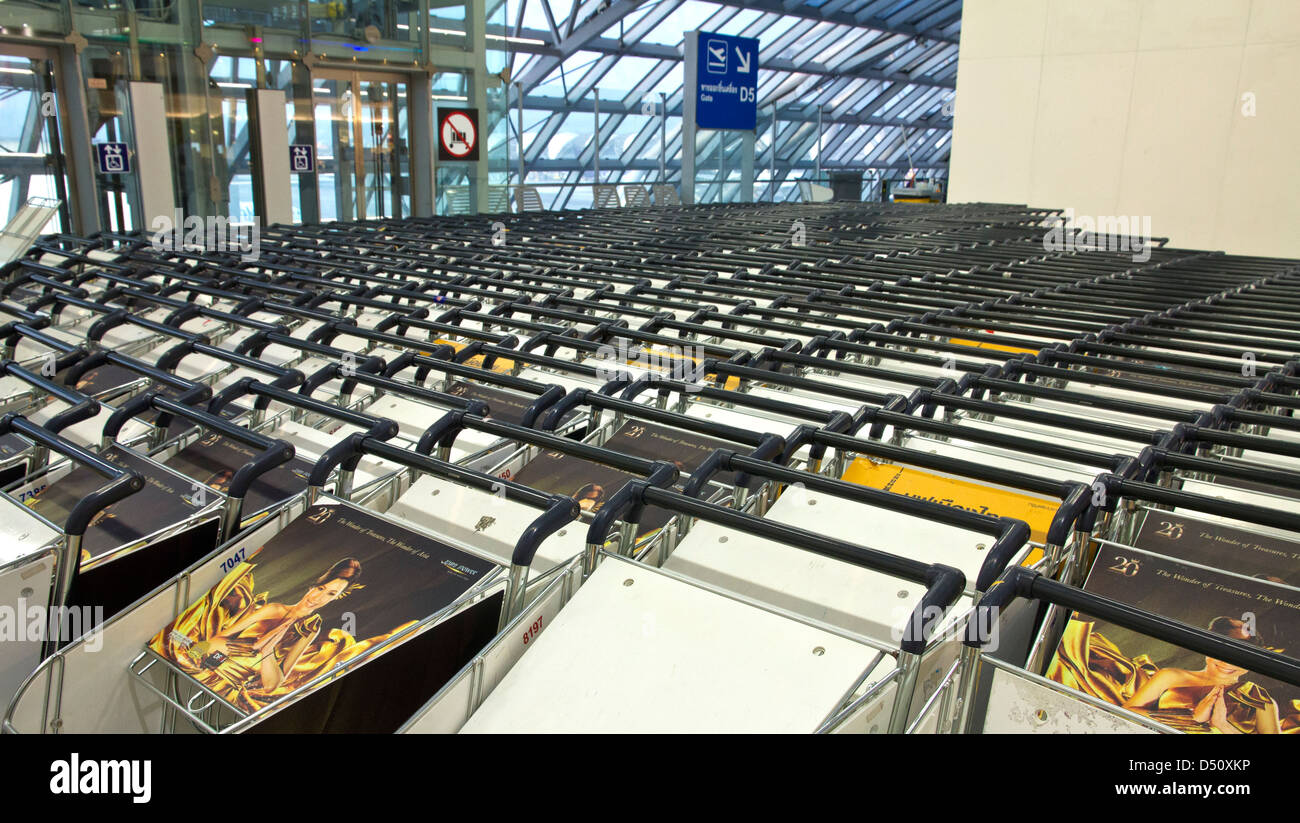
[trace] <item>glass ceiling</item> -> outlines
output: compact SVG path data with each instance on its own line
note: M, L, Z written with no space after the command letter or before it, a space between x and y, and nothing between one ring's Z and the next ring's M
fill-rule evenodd
M754 197L760 200L797 198L797 181L839 170L864 171L864 197L879 197L879 180L899 180L914 169L919 177L946 178L962 0L723 0L509 0L506 36L509 44L510 114L508 128L496 133L509 144L511 183L518 182L518 94L523 93L523 142L528 184L538 184L549 208L577 207L589 200L593 175L594 96L599 88L600 134L599 183L660 183L660 141L666 137L666 181L680 180L683 32L698 29L760 38L760 62ZM698 156L739 153L740 141L701 131ZM661 138L659 113L665 100L668 117Z

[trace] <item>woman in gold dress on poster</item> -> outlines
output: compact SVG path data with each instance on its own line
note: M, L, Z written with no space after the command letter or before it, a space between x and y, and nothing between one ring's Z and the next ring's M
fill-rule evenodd
M1157 666L1146 654L1130 659L1103 635L1094 631L1095 624L1075 618L1069 621L1059 647L1046 673L1049 679L1145 715L1161 723L1188 733L1271 734L1300 732L1300 701L1290 701L1281 707L1266 689L1248 680L1241 680L1249 671L1207 656L1204 667L1196 670ZM1221 616L1210 621L1209 630L1223 636L1261 646L1243 621Z
M241 563L204 597L179 616L169 630L164 630L150 642L150 647L178 665L184 672L243 711L254 711L289 693L316 676L386 640L409 623L380 636L359 642L343 630L333 629L321 640L322 620L318 610L360 588L361 563L353 558L344 558L325 571L295 604L269 602L267 592L254 594L254 563Z

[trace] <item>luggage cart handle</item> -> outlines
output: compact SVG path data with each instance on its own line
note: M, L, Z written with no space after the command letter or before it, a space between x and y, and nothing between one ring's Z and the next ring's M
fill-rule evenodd
M404 352L392 361L382 374L388 379L410 367L416 367L416 384L422 384L429 370L438 369L448 376L457 375L536 396L525 408L519 424L532 429L544 413L565 396L564 388L555 384L545 384L514 376L495 373L486 368L479 368L451 361L455 353L450 346L442 345L435 348L442 350L446 357L421 355L413 351Z
M887 425L892 425L899 429L913 429L938 435L944 438L969 440L995 446L1097 467L1113 467L1118 464L1121 455L1109 455L1054 443L1008 434L990 429L966 427L961 424L934 420L883 409L867 408L866 420L873 423L873 434L876 427L882 429Z
M75 504L64 527L64 532L70 536L83 536L91 520L99 511L127 497L144 487L144 479L138 473L114 464L11 411L0 418L0 434L16 433L68 458L72 461L85 466L109 479L110 483L88 494Z
M1155 443L1164 433L1094 419L1089 417L1015 406L1009 404L985 400L977 400L964 396L922 389L916 393L919 404L932 409L936 405L990 415L996 418L1000 416L1053 426L1069 428L1118 439L1134 441L1147 445Z
M0 365L0 372L17 378L65 403L72 405L95 401L83 393L59 384L50 379L32 372L13 361L7 361Z
M355 466L363 456L368 455L400 464L407 467L495 494L503 494L506 499L544 510L542 515L531 523L516 544L512 556L512 564L526 567L530 565L540 544L552 533L579 517L580 507L572 498L540 492L526 486L405 449L361 433L354 433L327 451L314 466L308 484L317 488L322 487L336 466Z
M295 457L295 447L286 441L270 438L235 424L229 420L190 406L183 402L164 396L155 389L138 395L122 405L109 419L104 428L103 437L108 440L115 439L126 421L151 409L161 412L158 425L165 428L170 416L181 417L209 430L259 450L257 455L235 472L227 493L229 497L243 499L255 479ZM202 402L207 396L198 396L188 402Z
M69 368L64 378L65 385L75 385L85 373L101 365L109 364L122 367L160 384L182 391L189 391L201 385L133 358L111 350L99 349L80 359Z
M165 372L176 368L187 355L194 353L226 361L232 365L271 375L278 380L289 379L296 375L299 383L304 377L298 370L273 365L259 359L237 354L197 339L185 341L165 352L154 365Z
M627 417L640 418L653 422L679 426L709 436L751 446L761 446L769 437L763 433L687 416L580 388L570 392L554 406L542 421L541 428L547 431L553 431L565 414L584 404L592 408L613 411Z
M10 360L0 365L0 374L7 374L17 378L69 405L68 408L54 415L45 422L44 427L55 434L69 426L98 416L102 405L93 398L29 371Z
M48 335L35 326L21 322L10 322L0 327L0 333L3 337L6 346L15 346L19 338L26 338L61 353L66 355L77 354L84 356L87 350L84 346L75 345ZM49 318L42 317L41 329L49 324Z
M346 365L340 362L327 364L308 376L298 388L299 393L309 397L317 389L336 378L343 377L343 383L340 389L340 394L346 396L353 392L357 383L369 381L359 379L362 375L371 376L382 373L387 363L379 356L370 356L361 361Z
M240 379L216 394L209 402L207 412L218 415L223 408L243 396L250 395L256 397L255 408L264 410L274 401L350 424L368 428L378 437L391 437L397 433L398 428L395 422L358 412L308 397L279 385L263 383L249 376Z
M260 358L267 347L271 345L280 345L307 353L336 358L341 361L344 356L352 353L343 349L294 337L285 332L260 331L252 334L232 350L237 354ZM368 356L356 365L357 371L375 371L378 363L378 370L387 369L387 363L383 358L376 356Z
M493 420L467 410L450 412L428 428L419 440L416 451L428 455L435 446L450 447L462 430L467 428L549 450L558 451L567 455L602 464L633 474L648 475L663 463L596 446L577 440L513 424Z
M283 325L254 320L249 317L195 304L191 302L144 292L131 288L121 286L104 294L104 299L125 297L175 310L163 321L166 325L178 327L193 317L202 316L239 325L259 331L286 331Z
M1144 455L1149 451L1151 458L1146 464L1149 468L1147 476L1139 479L1149 480L1151 474L1163 469L1181 469L1257 481L1271 485L1300 490L1300 474L1287 470L1230 458L1212 458L1185 454L1158 447L1148 447Z
M900 646L903 653L922 654L935 626L964 593L966 582L964 574L956 568L940 564L929 564L840 540L710 503L642 481L632 481L617 493L602 509L592 523L587 538L588 545L603 545L616 514L607 514L614 506L631 509L652 505L855 565L925 585L927 590L906 624Z
M1169 444L1172 448L1188 441L1193 441L1242 449L1262 450L1291 457L1300 457L1300 443L1238 432L1226 431L1188 424L1180 424L1173 429Z
M19 286L25 283L35 283L46 287L47 293L35 301L30 305L39 307L64 297L85 298L89 295L85 289L72 286L41 274L29 273L11 280L0 293L6 297ZM31 268L37 264L25 263L26 267Z
M177 327L138 316L123 308L106 307L106 312L92 323L85 334L88 342L99 343L108 332L119 326L133 324L148 330L186 341L206 342L206 336L198 333L185 331Z
M1091 499L1088 486L1076 481L1057 481L1014 470L992 468L985 464L859 438L831 430L802 426L791 441L795 449L809 443L824 450L830 446L841 451L871 454L900 463L910 463L948 473L962 475L1002 485L1057 497L1062 501L1046 534L1046 543L1063 546L1073 528L1089 511Z
M642 480L629 481L612 495L607 503L595 513L588 531L587 545L603 545L605 538L612 530L615 521L619 520L633 524L639 523L645 507L642 492L641 484L663 488L671 486L679 477L675 466L662 461Z
M853 501L872 505L990 535L994 539L982 563L976 584L976 591L985 591L1030 539L1030 527L1023 521L1007 517L994 517L827 477L823 475L797 470L720 449L691 477L684 494L693 499L709 475L723 469L746 473L786 483L798 483L810 489Z
M738 379L821 392L835 396L852 399L856 401L881 405L886 404L892 395L851 386L834 384L743 365L729 361L706 359L701 363L700 370L705 375L713 375L720 379L730 376L737 377Z
M1104 474L1098 479L1105 487L1109 505L1113 507L1115 501L1122 497L1178 507L1294 532L1300 532L1300 515L1263 506L1208 496L1129 479L1115 474Z
M839 413L764 396L745 393L646 374L638 378L620 392L620 398L633 402L640 394L654 387L663 397L671 393L696 395L703 398L720 400L738 406L748 406L759 410L788 415L827 424L831 423Z
M47 325L50 321L49 317L46 315L30 311L16 305L5 303L0 303L0 312L11 316L15 318L21 323Z
M491 345L484 345L481 350L483 354L514 360L520 363L535 366L545 367L586 376L599 378L602 371L591 365L542 354L530 353L522 349L518 350Z
M330 364L320 369L306 381L298 391L306 396L317 387L341 375L344 379L341 393L346 396L357 383L379 389L389 393L441 404L452 408L469 410L475 408L475 404L482 404L482 413L486 416L486 406L475 400L419 386L361 371L359 367L354 370L344 368L341 364Z
M1100 619L1167 643L1217 659L1262 675L1300 686L1300 661L1200 629L1048 578L1026 567L1017 566L1010 569L984 594L968 621L964 644L978 650L985 644L980 627L991 625L990 621L1018 597L1050 603Z

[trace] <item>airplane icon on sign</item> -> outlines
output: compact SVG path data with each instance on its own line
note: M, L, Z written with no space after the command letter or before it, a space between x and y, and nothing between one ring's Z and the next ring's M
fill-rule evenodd
M707 71L711 73L727 73L727 45L725 41L715 40L707 40L706 45L707 56L706 63Z

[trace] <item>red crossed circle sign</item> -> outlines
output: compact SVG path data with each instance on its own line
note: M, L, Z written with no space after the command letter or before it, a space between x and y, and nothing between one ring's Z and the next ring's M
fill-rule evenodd
M442 147L445 152L455 157L468 157L474 150L477 143L477 131L474 119L464 112L460 111L452 111L443 117L439 132L439 136Z

